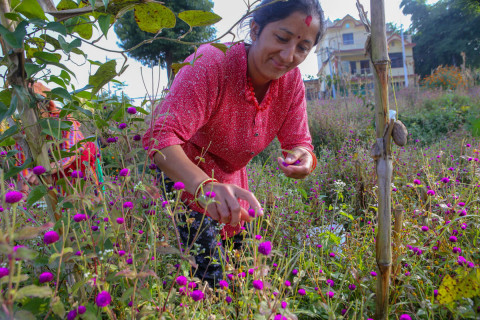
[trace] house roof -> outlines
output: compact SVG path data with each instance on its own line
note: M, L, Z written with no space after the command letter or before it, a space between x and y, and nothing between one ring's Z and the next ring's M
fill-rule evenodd
M331 24L329 27L328 22L326 28L329 29L343 28L344 24L348 22L353 22L355 26L355 27L360 26L362 26L362 23L358 20L354 18L349 14L347 14L344 18L335 20L336 21L331 22Z

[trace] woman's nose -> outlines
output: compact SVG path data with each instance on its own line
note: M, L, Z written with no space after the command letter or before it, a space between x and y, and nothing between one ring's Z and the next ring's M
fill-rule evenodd
M281 57L284 63L289 63L293 62L294 58L295 48L294 46L286 46L281 52Z

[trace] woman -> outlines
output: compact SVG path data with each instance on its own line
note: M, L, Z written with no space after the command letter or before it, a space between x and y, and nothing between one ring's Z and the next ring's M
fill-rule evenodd
M298 66L317 43L323 33L323 12L317 0L297 0L270 4L273 0L263 0L258 10L253 13L250 23L251 44L238 43L233 45L224 53L210 45L201 46L195 54L185 60L192 63L182 68L177 75L164 101L154 113L160 114L143 138L144 147L148 147L149 155L164 174L174 181L184 182L183 200L192 211L189 217L196 221L179 227L183 242L190 245L198 231L195 241L206 252L195 257L198 267L196 276L208 280L210 284L222 278L221 265L210 263L209 255L219 260L217 243L218 223L226 224L220 232L223 239L239 234L244 221L250 220L247 208L252 216L262 214L260 203L248 189L246 166L251 159L265 148L277 136L283 149L290 151L277 159L279 167L287 177L303 179L312 172L316 164L306 113L305 89ZM215 202L209 204L205 211L204 194L214 197Z

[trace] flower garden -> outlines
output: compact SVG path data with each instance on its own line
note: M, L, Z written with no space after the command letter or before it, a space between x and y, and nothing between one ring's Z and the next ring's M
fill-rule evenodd
M42 200L44 186L33 187L26 198L16 190L12 149L1 152L3 171L0 244L1 318L29 319L374 319L376 279L375 244L377 197L374 164L368 153L374 137L373 116L364 99L351 97L309 103L309 116L318 162L316 171L303 181L285 178L272 160L280 153L278 142L274 142L248 166L250 188L263 204L265 215L244 226L242 249L235 248L230 240L216 239L218 247L223 246L228 262L222 262L225 277L214 289L193 275L193 256L199 249L182 244L175 227L181 214L188 214L179 199L184 187L177 182L173 192L164 194L155 167L146 156L140 141L146 110L123 103L103 102L94 109L109 130L108 144L99 155L106 179L101 186L95 185L87 174L77 171L60 183L66 192L56 194L58 220L52 221ZM394 173L392 184L393 262L390 286L390 319L478 319L480 315L480 166L480 143L477 130L480 111L479 86L455 92L406 88L397 94L399 118L410 128L409 144L404 147L393 147ZM94 122L85 117L84 128L99 133ZM35 166L34 171L41 179L44 174L43 168ZM118 111L112 119L112 110Z

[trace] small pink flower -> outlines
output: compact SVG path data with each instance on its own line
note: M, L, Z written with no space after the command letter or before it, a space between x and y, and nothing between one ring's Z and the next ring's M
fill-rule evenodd
M34 170L32 170L35 175L40 175L46 172L46 170L43 166L39 165L41 166L37 166L32 169Z
M124 218L120 217L116 219L117 224L123 224L124 222Z
M252 283L254 288L258 290L262 290L263 288L263 282L260 280L253 280Z
M71 173L71 177L74 178L83 178L84 175L82 171L78 170L73 170Z
M133 208L133 203L129 201L123 203L123 208Z
M267 256L271 253L272 247L271 242L269 241L265 241L267 242L260 243L258 247L258 252L262 254Z
M12 204L19 202L22 199L23 195L21 192L13 190L14 191L8 191L5 195L5 202Z
M305 296L306 294L306 293L305 289L301 288L298 290L298 294L302 296Z
M54 277L52 273L48 272L43 272L45 273L40 274L39 278L39 282L42 283L50 282L52 281Z
M110 305L112 300L111 295L106 291L101 291L97 296L95 300L96 304L100 307L104 307Z
M183 190L185 187L184 183L180 181L176 182L175 182L173 186L174 189L177 190Z
M184 276L180 276L176 278L176 283L181 286L183 286L187 285L188 279Z
M44 238L44 243L47 244L51 244L56 242L59 240L59 236L57 232L52 230L45 233Z
M219 287L223 289L225 289L229 287L229 285L227 281L225 280L220 280L219 283Z
M204 296L204 293L200 290L196 290L190 293L190 297L195 301L198 301L203 300Z
M79 222L82 221L87 220L87 218L85 214L77 214L75 215L74 215L73 219L75 222Z
M329 290L327 294L329 298L333 298L335 294L334 292L330 291Z
M421 230L425 232L429 230L429 227L427 226L423 226L422 225Z
M137 111L135 107L131 107L127 108L127 113L132 114L136 114L137 112Z
M120 176L121 176L125 177L130 175L130 170L128 168L124 168L120 170L119 175Z
M0 267L0 278L2 278L8 275L9 275L9 269L4 267Z
M431 189L427 191L427 195L434 196L435 195L435 191Z

